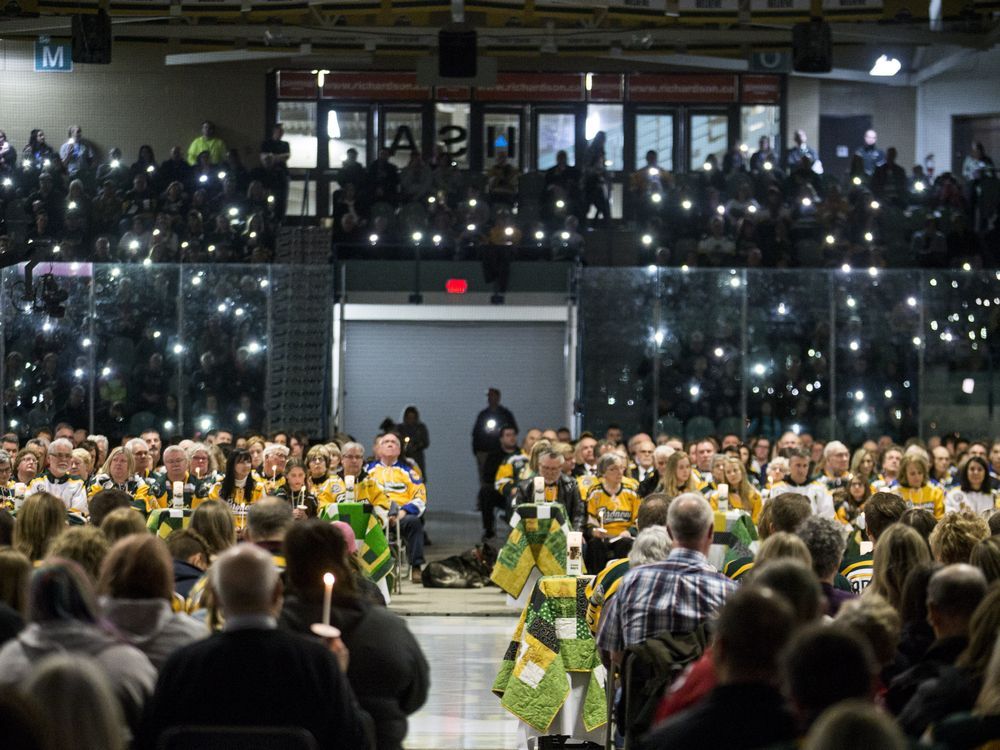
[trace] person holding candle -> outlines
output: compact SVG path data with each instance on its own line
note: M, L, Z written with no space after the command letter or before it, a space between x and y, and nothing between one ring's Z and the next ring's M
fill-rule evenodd
M237 531L244 529L246 524L246 514L249 506L259 500L264 494L262 485L252 476L250 455L248 451L238 449L231 452L227 463L225 476L221 482L217 482L209 492L209 498L227 503L234 513Z
M264 494L273 494L285 481L284 472L290 451L288 447L275 443L265 445L261 472L254 479L262 485Z
M168 727L183 725L281 726L300 727L313 736L317 746L334 750L362 750L367 747L364 728L364 715L345 676L347 652L340 638L328 646L278 628L277 618L282 608L283 587L270 555L254 545L243 544L225 552L212 567L210 577L226 622L221 632L176 651L165 663L135 741L136 748L154 748ZM372 646L383 650L390 644L379 638ZM266 705L253 697L267 695ZM387 679L398 680L398 674L386 673ZM279 670L266 667L280 664Z
M170 503L173 495L173 491L176 481L181 483L183 495L183 507L196 508L207 498L207 491L201 483L196 483L188 470L189 461L186 451L175 444L164 449L162 457L165 468L165 473L155 476L150 480L147 498L147 504L151 511L152 507L166 508Z
M359 589L349 561L348 541L336 526L318 521L307 521L291 527L285 538L286 575L288 590L278 627L309 635L313 623L327 622L341 631L341 637L351 655L347 676L360 704L374 719L378 750L400 750L407 731L406 717L425 703L429 686L429 669L419 644L400 617L366 599ZM334 578L331 586L323 580L328 573Z
M282 499L291 506L294 520L302 520L316 517L320 506L317 497L312 493L307 485L306 469L300 459L290 459L287 463L285 469L285 476L286 482L276 490L273 496Z
M202 443L193 443L186 449L188 458L190 473L195 482L197 494L206 495L213 485L222 479L222 475L218 473L218 466L208 446Z
M540 479L542 486L542 501L562 504L568 515L567 519L572 530L582 530L584 523L584 509L576 480L571 476L563 474L562 469L565 462L564 456L559 451L550 447L541 451L538 457L538 476L524 479L517 483L512 494L512 507L516 508L519 504L538 502L535 498L535 482Z

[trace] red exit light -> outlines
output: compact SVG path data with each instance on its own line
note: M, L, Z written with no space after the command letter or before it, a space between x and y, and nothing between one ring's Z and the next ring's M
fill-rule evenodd
M467 292L468 288L468 283L466 279L452 278L446 281L445 288L447 293L452 294L463 294Z

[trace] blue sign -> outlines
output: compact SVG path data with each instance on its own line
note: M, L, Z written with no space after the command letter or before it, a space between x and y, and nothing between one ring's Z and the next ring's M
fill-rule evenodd
M56 72L65 73L73 71L72 52L72 43L56 43L48 41L36 40L34 46L34 72Z

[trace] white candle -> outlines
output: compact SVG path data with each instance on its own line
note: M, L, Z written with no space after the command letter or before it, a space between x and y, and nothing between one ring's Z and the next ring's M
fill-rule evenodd
M326 572L323 577L325 587L323 607L323 625L329 626L330 624L332 597L332 593L335 577L331 572Z

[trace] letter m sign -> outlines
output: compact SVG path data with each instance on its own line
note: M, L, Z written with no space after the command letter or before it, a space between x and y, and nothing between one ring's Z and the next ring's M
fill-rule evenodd
M34 47L34 72L72 72L73 66L71 52L71 45L67 43L59 43L36 41Z

